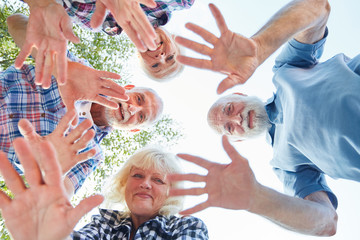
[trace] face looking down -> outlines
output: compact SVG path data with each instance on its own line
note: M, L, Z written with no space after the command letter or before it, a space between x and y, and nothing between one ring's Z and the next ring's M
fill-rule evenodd
M148 125L156 121L162 113L163 105L162 101L159 97L152 89L146 88L135 87L132 89L125 92L129 96L129 100L125 102L123 101L116 100L119 105L119 109L113 109L105 108L105 116L107 121L109 125L115 128L126 129L133 129L142 126Z
M241 140L259 135L269 127L268 117L264 107L264 103L259 99L255 97L251 97L237 94L230 94L232 95L225 96L216 101L210 109L208 113L208 123L218 133L227 135L234 140Z
M179 71L182 66L180 63L175 60L176 57L179 53L179 49L171 35L164 30L160 27L155 29L157 36L155 41L157 45L157 49L153 51L148 50L148 51L140 53L145 71L149 73L153 77L159 79L163 78L171 74L171 73Z

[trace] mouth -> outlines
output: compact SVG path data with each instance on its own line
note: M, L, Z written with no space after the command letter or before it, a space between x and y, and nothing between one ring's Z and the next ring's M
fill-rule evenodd
M248 119L247 117L248 122L248 126L250 129L254 128L254 122L255 112L254 110L250 110L248 113Z
M152 51L148 49L148 52L155 52L159 50L162 46L163 45L163 41L161 41L157 44L157 48L156 49Z
M143 199L147 199L152 198L152 196L146 193L138 193L134 195L136 196Z
M122 120L124 120L124 110L121 103L119 103L119 112Z

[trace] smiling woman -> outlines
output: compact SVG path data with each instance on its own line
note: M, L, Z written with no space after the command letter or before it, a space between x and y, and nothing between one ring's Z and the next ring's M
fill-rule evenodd
M181 217L174 216L182 209L183 197L169 197L168 194L170 187L180 187L178 183L170 183L167 179L167 174L180 173L180 168L174 155L162 151L156 148L146 148L138 152L128 159L120 171L110 180L106 195L106 205L112 208L116 205L120 205L121 210L100 209L100 215L94 216L92 222L78 231L73 232L73 239L97 238L104 239L145 239L167 239L208 239L207 229L204 223L199 219L191 216Z

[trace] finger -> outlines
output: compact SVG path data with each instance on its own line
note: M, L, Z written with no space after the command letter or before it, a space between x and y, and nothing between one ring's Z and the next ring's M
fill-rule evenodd
M52 51L46 51L44 65L42 77L43 78L42 82L42 86L44 89L48 89L50 87L51 77L52 70L53 66L53 54L50 52Z
M121 76L118 74L112 72L104 71L96 71L98 72L98 76L101 78L119 79L121 79Z
M213 4L209 4L209 7L216 21L218 27L222 35L223 34L228 30L228 28L225 21L223 16L218 8Z
M223 135L222 138L222 144L224 149L230 158L233 162L239 161L243 162L243 161L247 162L247 160L241 156L231 144L230 144L228 139L227 136Z
M88 144L94 137L95 135L95 131L92 129L91 129L85 133L75 144L74 142L73 149L77 152L78 152L85 148Z
M103 95L117 99L124 101L130 100L129 99L129 97L126 93L125 89L119 85L115 83L113 84L109 82L110 83L104 83L105 86L102 86L100 89L100 93Z
M60 136L64 136L68 129L69 129L70 125L70 124L76 116L77 114L75 110L76 109L71 109L73 110L68 110L64 116L63 116L59 122L59 123L55 130L56 134L56 135Z
M27 141L32 142L36 142L40 136L37 134L32 124L26 119L21 119L18 124L18 127L20 132L24 137Z
M40 144L40 156L39 161L42 168L44 174L43 178L45 183L50 186L60 186L62 182L61 178L62 178L61 170L58 160L57 162L56 152L53 146L50 142L44 142Z
M217 165L217 163L211 162L202 158L195 156L187 154L177 154L177 156L185 160L193 163L202 167L206 169L208 169L213 166L216 165Z
M37 153L32 153L32 151L30 148L29 144L26 140L21 138L18 138L14 140L13 145L16 153L24 169L26 179L30 187L35 187L41 184L42 184L42 177L40 169L36 160L35 157L41 153L35 152Z
M139 34L141 39L147 48L151 50L156 50L157 46L155 42L156 35L155 31L153 27L150 23L147 17L144 12L140 6L137 2L133 1L132 3L133 9L131 21L136 32Z
M209 47L203 44L198 43L194 41L192 41L182 37L177 37L176 36L175 41L183 46L192 50L198 53L209 56L212 52L212 49Z
M96 1L96 8L94 13L91 18L90 23L91 28L97 29L104 21L106 12L106 6L100 1Z
M38 50L35 61L35 72L36 76L35 80L35 84L40 85L42 84L43 74L43 67L45 56L45 52L46 46L43 44Z
M66 82L67 72L68 62L67 64L66 48L67 44L66 43L64 48L63 45L60 49L60 51L56 53L55 57L56 61L57 75L57 81L60 85L64 85Z
M222 81L219 85L217 89L217 93L220 94L233 87L236 85L240 84L245 82L246 81L241 81L240 78L230 77L228 77L223 80Z
M89 130L89 129L93 124L93 122L89 119L85 119L83 122L74 129L66 136L66 140L71 143L73 143L83 136L83 134Z
M124 24L126 25L122 26L124 31L128 36L131 41L133 42L136 47L140 52L144 52L147 51L147 47L143 44L135 30L132 28L130 24Z
M195 24L191 23L188 23L184 26L186 26L186 28L201 36L204 40L212 44L213 45L215 45L218 39L215 35L201 27Z
M110 100L103 96L97 96L94 98L89 100L91 101L99 104L105 107L107 107L111 109L117 109L119 108L119 104L117 102ZM107 94L105 95L109 96L112 94ZM126 94L124 97L127 96ZM105 92L107 91L102 91Z
M0 151L0 171L5 181L7 186L12 192L15 196L26 190L26 187L22 179L16 171L12 166L9 160L7 159L6 154Z
M170 189L169 194L171 196L187 196L189 195L194 196L198 196L206 193L206 192L205 188L190 188L188 189Z
M92 149L83 153L78 154L74 159L75 161L74 165L75 165L91 158L96 154L96 150L94 149ZM70 169L72 166L69 168Z
M213 68L212 63L210 60L200 59L188 57L182 55L178 55L176 58L177 61L185 65L191 66L194 67L203 69L207 69L211 70Z
M204 176L196 174L172 174L168 176L168 179L171 181L184 181L201 182L205 182L206 180L206 176Z
M157 5L155 1L153 0L141 0L138 2L150 8L155 8Z
M0 191L0 209L2 210L7 207L7 205L11 203L11 199L7 194L2 191Z
M74 33L72 29L72 23L70 17L66 16L65 15L62 19L61 23L60 21L60 26L62 30L64 37L70 41L74 43L79 43L80 41L80 40Z
M23 64L23 63L30 54L31 50L33 46L34 45L27 42L26 42L21 49L21 50L16 59L14 64L17 69L21 68Z
M193 207L186 210L180 212L179 214L184 215L191 215L195 213L203 210L211 206L209 204L206 200L206 202L204 202Z
M69 212L67 218L71 227L74 227L76 224L80 219L84 215L90 211L95 207L102 203L104 199L104 197L100 195L93 195L95 196L91 196L81 201L75 208L70 211Z

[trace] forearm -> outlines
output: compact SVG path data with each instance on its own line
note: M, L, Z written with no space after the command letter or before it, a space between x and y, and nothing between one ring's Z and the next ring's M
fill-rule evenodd
M30 9L31 8L35 6L42 7L46 6L50 4L59 4L54 0L22 0L25 2L29 5Z
M269 188L259 185L255 194L253 202L249 211L262 216L287 229L304 234L320 236L330 236L335 234L337 222L337 215L335 210L332 206L330 202L322 201L317 202L288 196L280 193Z
M319 40L323 37L327 21L330 11L330 6L327 0L294 0L278 11L252 38L258 44L258 59L260 64L264 61L283 44L288 40L293 37L301 42L311 44Z

